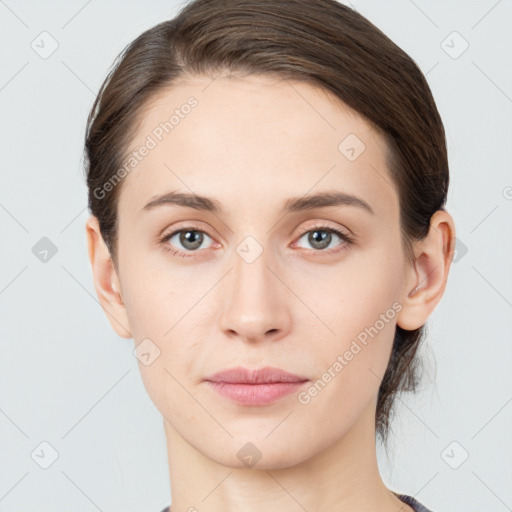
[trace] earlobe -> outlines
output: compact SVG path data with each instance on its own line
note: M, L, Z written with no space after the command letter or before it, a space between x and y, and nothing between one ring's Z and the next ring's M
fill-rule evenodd
M441 299L445 289L451 264L453 258L455 239L455 226L451 215L444 210L439 210L431 217L429 232L424 240L416 242L414 268L409 268L402 300L402 309L397 317L397 325L406 330L414 330L423 326Z
M128 318L125 306L121 297L120 286L120 282L115 269L108 249L104 241L100 231L98 219L94 216L90 216L86 223L86 230L88 246L88 254L92 269L94 284L99 301L111 325L117 334L124 338L131 338L132 336L129 326Z

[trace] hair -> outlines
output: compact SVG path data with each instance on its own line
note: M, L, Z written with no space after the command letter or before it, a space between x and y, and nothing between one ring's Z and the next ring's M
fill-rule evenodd
M90 213L98 218L101 233L115 265L117 260L117 206L122 183L106 187L116 177L147 105L156 95L187 77L224 72L246 74L260 74L308 83L328 91L360 115L381 134L386 143L386 164L399 199L401 239L408 264L414 261L413 244L428 235L432 214L445 206L449 181L449 172L444 127L426 79L415 62L372 23L356 11L333 0L195 0L183 7L175 18L163 22L144 32L124 48L113 64L99 91L88 117L85 139L84 157ZM376 432L386 445L396 396L402 391L416 391L420 381L418 348L426 332L426 325L414 330L405 330L397 326L390 359L378 393L375 424Z

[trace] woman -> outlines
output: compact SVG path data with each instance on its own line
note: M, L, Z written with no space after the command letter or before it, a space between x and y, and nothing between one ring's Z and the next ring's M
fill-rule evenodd
M195 0L175 17L143 33L124 50L103 84L88 119L85 150L90 215L86 227L95 289L113 328L121 337L132 338L146 390L162 415L167 443L173 511L231 511L429 511L413 497L388 490L379 473L376 455L376 435L386 442L394 400L399 392L417 388L417 354L425 323L444 293L454 248L455 225L445 207L449 178L444 128L427 82L413 60L360 14L332 0L233 0L229 1Z

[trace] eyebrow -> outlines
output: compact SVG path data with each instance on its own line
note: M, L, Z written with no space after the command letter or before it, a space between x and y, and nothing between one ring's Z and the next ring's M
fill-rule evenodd
M375 213L369 204L362 199L355 196L338 191L332 191L297 197L290 198L284 202L281 212L282 214L302 211L320 208L339 206L351 206L360 208L373 215ZM192 208L197 210L211 212L215 214L219 214L223 213L222 205L218 200L204 196L182 192L172 191L155 197L140 210L145 211L151 210L158 206L167 205L182 206Z

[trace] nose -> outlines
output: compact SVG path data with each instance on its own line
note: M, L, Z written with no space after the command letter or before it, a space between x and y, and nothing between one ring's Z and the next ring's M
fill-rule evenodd
M233 258L233 268L222 282L219 299L221 308L220 321L220 329L229 337L251 343L267 339L271 339L275 341L284 337L289 333L291 324L290 299L292 294L286 285L286 280L279 268L264 250L254 261L247 260L235 252Z

